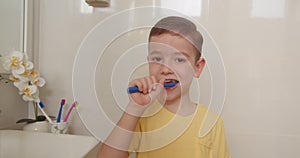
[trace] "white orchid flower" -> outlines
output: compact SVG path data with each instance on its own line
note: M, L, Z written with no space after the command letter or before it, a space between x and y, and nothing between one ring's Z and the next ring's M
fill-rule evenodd
M9 78L13 83L15 87L17 87L19 91L21 91L27 87L28 86L28 82L25 82L23 81L19 78L15 76L12 76L12 74Z
M30 71L25 71L24 73L20 74L13 74L14 76L18 78L24 82L29 82L34 79L38 77L39 77L39 73L37 71L33 70L28 70Z
M23 91L27 86L31 85L34 85L38 87L40 87L44 86L46 82L45 79L44 79L40 77L38 72L34 70L30 70L32 71L26 71L22 74L18 75L12 75L10 78L11 81L13 81L13 83L19 90L21 95L22 93L23 95Z
M46 82L45 83L45 79L44 79L39 76L39 72L34 70L32 70L23 75L24 76L26 76L29 81L31 85L35 85L39 87L40 87L44 86Z
M3 68L8 71L12 71L13 74L20 74L24 73L25 69L23 62L24 54L22 52L16 51L12 51L12 52L4 54L3 59ZM30 66L30 63L26 65Z
M30 60L29 62L29 58L27 52L24 52L24 54L23 63L22 63L26 70L32 70L33 68L33 64Z
M37 86L33 85L28 85L30 86L25 87L21 93L25 95L23 95L23 100L28 101L32 101L39 102L38 91L38 90Z
M32 85L35 85L39 87L43 87L44 86L46 82L45 79L44 79L40 77L38 77L34 78L31 82Z
M13 74L15 77L20 79L21 81L26 82L30 82L33 78L37 76L36 73L38 72L31 70L33 71L24 71L24 73L20 74Z
M25 70L32 70L33 68L33 63L30 61L23 61L22 65L24 66Z

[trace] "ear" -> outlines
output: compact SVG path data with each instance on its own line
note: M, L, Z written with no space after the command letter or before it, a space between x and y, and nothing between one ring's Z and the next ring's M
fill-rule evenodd
M202 73L202 69L203 70L206 63L206 60L204 58L200 58L196 63L195 66L194 77L199 78L201 73Z

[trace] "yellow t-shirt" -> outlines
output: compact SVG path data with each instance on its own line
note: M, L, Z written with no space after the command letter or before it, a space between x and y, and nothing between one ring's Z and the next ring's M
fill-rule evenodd
M136 151L136 158L164 158L168 157L175 158L230 158L230 156L225 139L224 126L222 120L217 114L212 112L206 107L198 104L197 109L193 115L185 116L181 116L170 112L166 109L162 107L151 116L141 118L136 128L136 132L133 137L130 151ZM157 107L153 109L157 109Z

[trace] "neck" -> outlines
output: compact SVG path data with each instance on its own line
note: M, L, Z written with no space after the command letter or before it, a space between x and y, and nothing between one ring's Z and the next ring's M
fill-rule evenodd
M192 102L189 95L185 95L187 96L182 96L179 98L175 100L166 101L164 107L168 110L173 113L177 113L177 114L185 116L188 115L192 114L195 110L196 108L196 104Z

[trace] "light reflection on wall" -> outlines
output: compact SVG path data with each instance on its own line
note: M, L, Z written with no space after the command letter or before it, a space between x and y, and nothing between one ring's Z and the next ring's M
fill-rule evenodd
M85 1L86 0L80 0L80 13L85 14L91 14L95 12L101 12L114 13L116 8L115 2L114 0L110 0L110 4L109 7L93 7L88 5Z
M252 6L251 17L272 18L283 18L285 15L285 0L252 0Z
M161 7L166 8L173 9L184 14L191 16L201 16L202 8L202 0L179 0L161 0Z
M85 14L89 14L93 13L93 7L89 6L85 1L86 0L81 0L80 3L80 13Z

